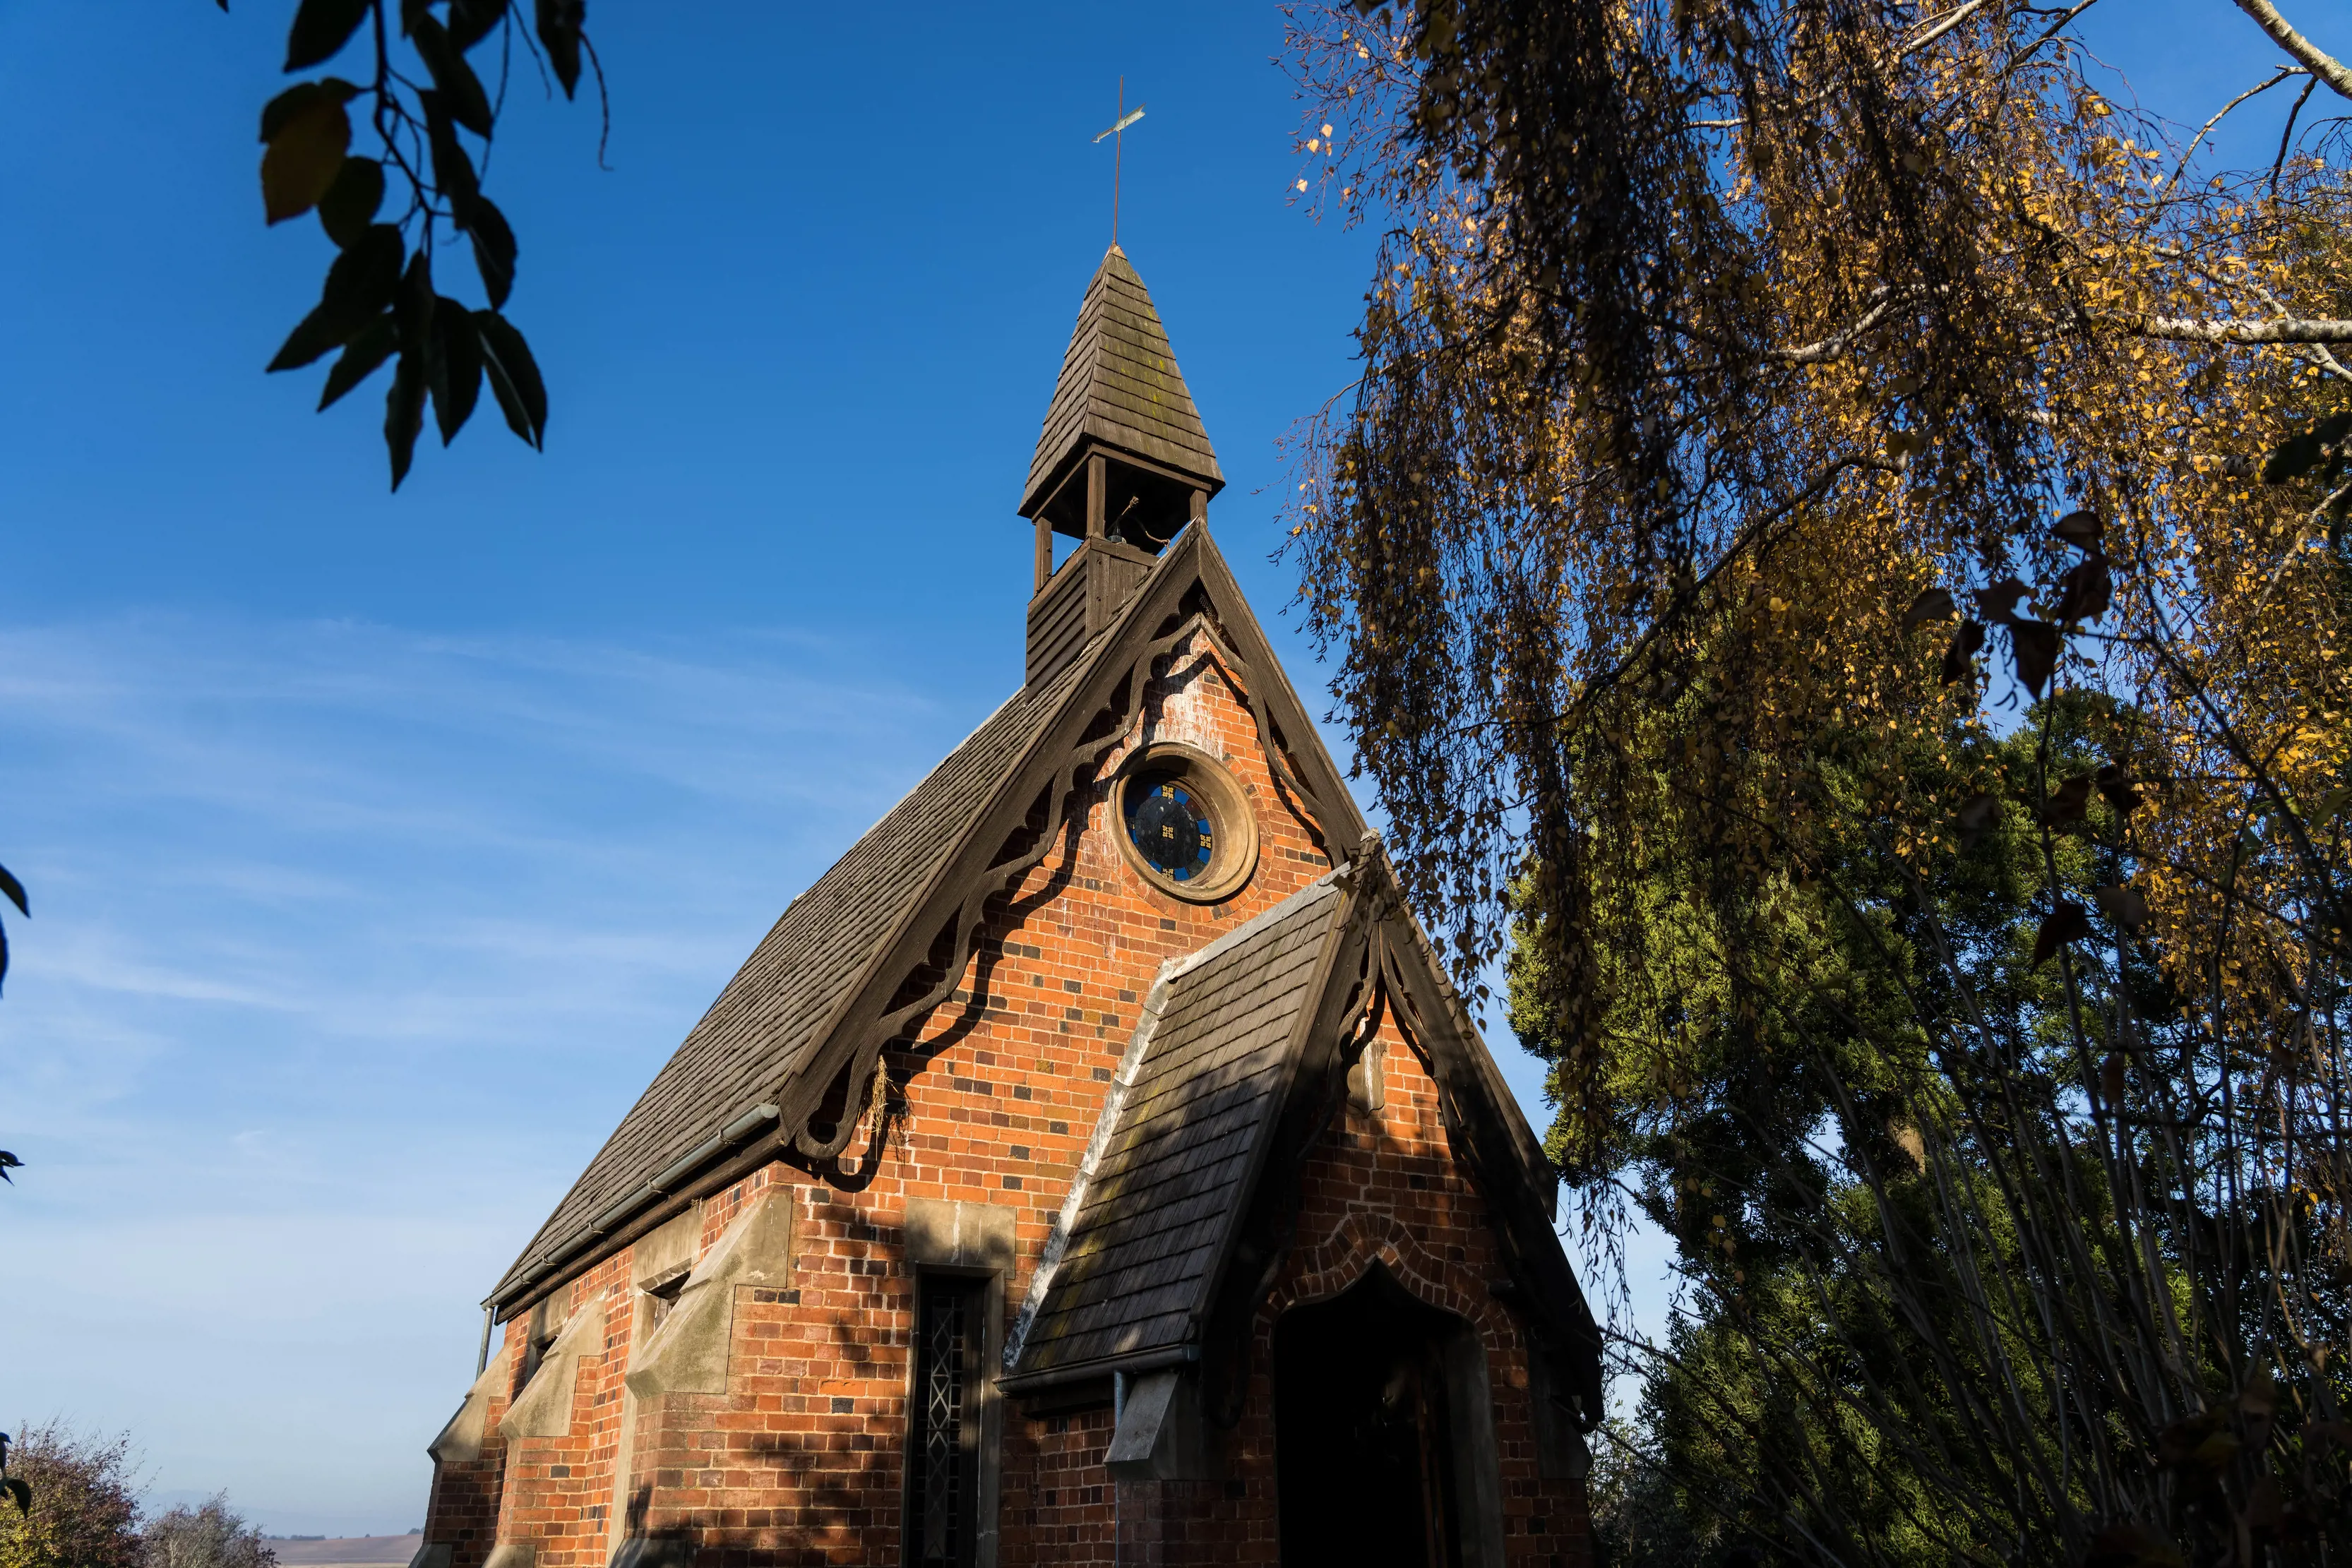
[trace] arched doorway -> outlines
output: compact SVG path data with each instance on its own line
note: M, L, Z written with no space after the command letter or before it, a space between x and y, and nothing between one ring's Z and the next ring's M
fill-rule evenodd
M1490 1517L1498 1500L1485 1355L1473 1325L1459 1316L1422 1303L1377 1264L1354 1287L1330 1301L1292 1310L1278 1320L1275 1334L1276 1425L1282 1560L1289 1568L1343 1562L1354 1568L1483 1568L1492 1561Z

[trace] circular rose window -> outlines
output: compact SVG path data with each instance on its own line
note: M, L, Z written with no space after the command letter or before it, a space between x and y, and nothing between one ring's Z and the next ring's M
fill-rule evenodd
M1130 864L1161 890L1192 902L1217 902L1229 896L1245 882L1254 867L1256 851L1255 821L1244 792L1223 767L1204 753L1186 746L1164 744L1139 751L1120 771L1112 792L1121 846Z

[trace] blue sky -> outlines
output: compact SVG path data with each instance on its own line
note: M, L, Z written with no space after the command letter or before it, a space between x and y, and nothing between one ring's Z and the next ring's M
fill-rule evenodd
M1108 236L1108 122L1118 77L1149 112L1128 143L1122 238L1157 298L1231 482L1211 521L1304 691L1324 681L1280 614L1292 584L1273 562L1282 434L1344 384L1370 246L1286 206L1295 123L1273 7L597 5L592 21L614 90L610 172L597 170L594 106L548 104L523 77L488 179L523 246L512 315L530 335L553 392L548 453L529 453L486 411L452 450L426 449L400 497L386 495L377 386L316 417L317 374L258 371L315 294L329 246L310 222L261 227L254 139L290 5L0 0L0 169L12 239L0 255L0 758L7 769L0 854L33 889L0 1016L0 1141L28 1161L0 1206L8 1312L0 1425L56 1415L138 1438L159 1497L220 1489L274 1531L394 1531L422 1518L430 1438L469 1377L484 1291L776 912L1018 681L1029 535L1011 513L1083 285ZM2145 0L2112 40L2144 90L2200 119L2267 59L2250 25L2220 0Z

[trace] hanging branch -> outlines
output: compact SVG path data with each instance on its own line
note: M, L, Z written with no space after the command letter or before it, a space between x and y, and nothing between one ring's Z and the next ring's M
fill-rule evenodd
M368 69L363 83L331 75L300 82L272 99L261 115L261 184L267 222L275 225L313 211L339 253L329 267L320 304L296 327L267 368L273 372L302 368L339 350L317 405L323 411L390 362L384 434L395 491L409 472L428 401L445 447L471 417L485 382L514 434L536 449L543 448L548 413L546 387L526 339L503 312L516 280L519 244L503 213L480 187L505 99L507 67L517 37L572 98L583 75L584 0L536 0L535 35L522 31L510 0L302 0L289 31L285 70L297 73L330 63L363 37ZM461 235L468 246L486 304L472 308L441 292L433 270L437 251ZM495 36L499 45L499 92L488 93L467 57ZM353 152L353 104L361 104L372 147Z

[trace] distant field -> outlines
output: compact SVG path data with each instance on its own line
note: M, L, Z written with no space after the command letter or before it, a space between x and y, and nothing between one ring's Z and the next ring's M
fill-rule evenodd
M272 1540L268 1542L283 1568L383 1568L383 1564L404 1568L421 1546L421 1534L302 1541Z

